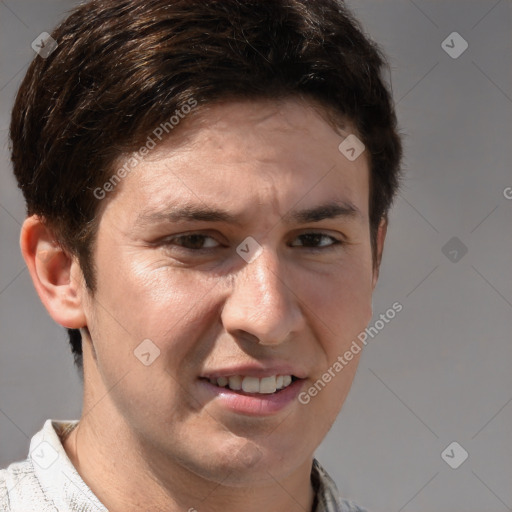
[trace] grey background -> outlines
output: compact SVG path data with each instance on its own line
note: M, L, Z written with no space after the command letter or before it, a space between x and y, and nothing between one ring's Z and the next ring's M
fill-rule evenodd
M393 210L380 279L374 298L375 320L397 300L404 308L367 346L352 390L340 416L317 454L344 494L372 511L499 512L512 509L512 371L512 274L510 270L512 203L503 193L511 185L512 137L512 4L509 0L447 1L420 0L348 1L367 31L384 49L391 62L393 87L401 129L405 135L405 182ZM35 294L19 250L18 239L25 206L11 174L6 133L14 94L34 53L29 45L42 31L49 31L75 2L60 0L4 1L0 1L0 127L1 133L0 220L0 467L26 457L30 437L41 428L44 419L78 419L81 408L81 384L74 368L64 331L52 322ZM441 458L442 450L456 440L470 455L458 469L451 469ZM453 60L440 45L455 30L470 44L461 56ZM442 247L454 236L460 240L456 263L443 254ZM460 259L461 242L469 251Z

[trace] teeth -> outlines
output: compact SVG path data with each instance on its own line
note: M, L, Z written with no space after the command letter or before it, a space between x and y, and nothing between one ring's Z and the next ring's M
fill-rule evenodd
M244 377L242 381L242 388L244 392L253 393L258 393L259 391L260 385L260 381L258 378L254 377Z
M232 390L237 391L242 390L248 393L253 393L270 394L275 392L288 386L292 383L292 377L289 375L270 376L259 379L260 378L249 376L244 377L237 375L236 376L212 378L209 379L211 383L220 387L227 387Z
M269 376L271 377L266 377L261 379L259 385L259 392L267 394L276 392L276 377L274 376Z
M229 377L229 388L232 390L241 390L242 388L242 377L240 376L233 376Z
M225 387L228 383L228 379L224 377L219 377L217 380L217 382L218 386L223 387Z

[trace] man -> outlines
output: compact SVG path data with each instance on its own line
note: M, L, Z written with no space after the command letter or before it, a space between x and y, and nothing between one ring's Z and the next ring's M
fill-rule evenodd
M28 215L21 232L21 249L37 291L52 318L68 330L77 365L83 371L84 391L83 412L79 421L48 420L31 441L29 457L0 472L0 504L7 511L201 511L329 512L362 510L343 499L313 454L339 413L355 374L359 352L336 374L331 369L340 354L344 354L372 318L371 295L377 281L387 225L387 214L397 187L401 149L392 102L380 76L385 59L338 0L281 0L250 2L243 0L98 0L81 5L52 34L49 52L34 59L19 90L13 112L11 129L13 169L26 200ZM309 391L321 378L326 386L314 394Z

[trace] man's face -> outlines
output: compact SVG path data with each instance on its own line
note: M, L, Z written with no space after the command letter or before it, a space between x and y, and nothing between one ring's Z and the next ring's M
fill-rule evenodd
M85 349L85 384L91 396L103 399L87 419L124 427L139 447L155 454L151 465L177 464L205 478L220 481L232 470L232 481L243 482L286 475L309 459L327 432L345 400L358 363L358 354L306 405L298 399L299 393L309 388L345 352L371 319L371 297L374 284L368 212L369 172L365 153L351 162L337 148L346 135L340 135L311 107L293 100L282 103L232 103L216 106L202 114L202 122L189 132L187 142L161 144L121 182L112 198L105 199L94 254L98 287L84 305L95 358ZM289 381L272 376L294 376L290 386L270 394L228 390L226 380L236 389L244 377L251 377L241 384L249 390L269 391ZM341 210L319 209L314 216L311 211L329 204L341 206ZM205 214L206 210L224 211L230 218ZM154 358L156 345L160 355L147 367L133 352L147 362Z

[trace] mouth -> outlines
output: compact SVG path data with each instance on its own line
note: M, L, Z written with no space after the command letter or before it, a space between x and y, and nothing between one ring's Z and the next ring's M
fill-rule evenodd
M260 377L249 375L230 375L199 377L199 396L204 404L210 403L214 407L220 407L226 411L240 415L258 417L267 417L278 413L299 403L297 398L304 384L305 379L289 374L267 375Z
M211 378L204 377L200 379L207 381L212 385L217 387L231 390L240 394L249 395L261 395L278 394L290 386L295 382L300 379L293 375L273 375L260 378L253 376L234 375L232 376L210 377Z

